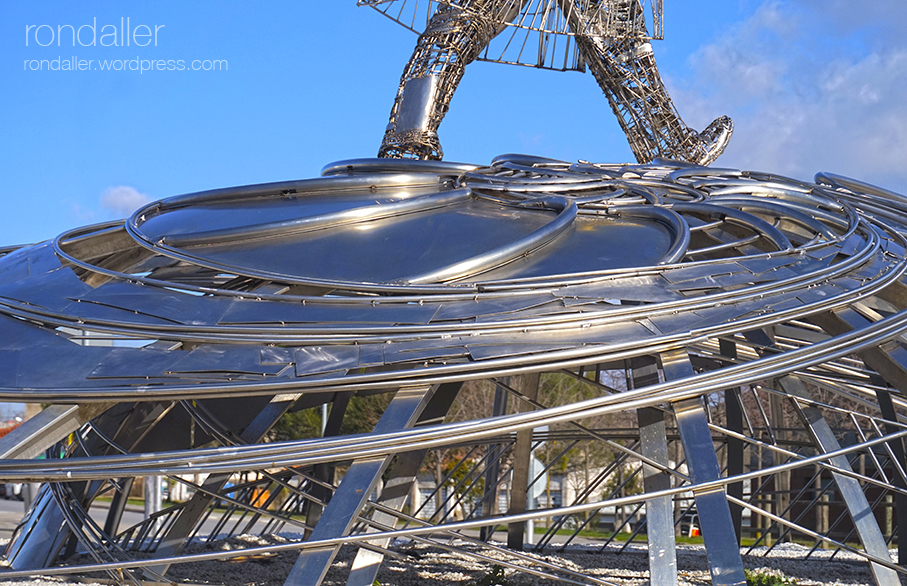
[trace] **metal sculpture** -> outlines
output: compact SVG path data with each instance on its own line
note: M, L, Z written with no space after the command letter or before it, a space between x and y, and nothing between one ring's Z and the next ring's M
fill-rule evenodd
M574 164L521 156L503 156L487 167L423 161L355 160L328 165L320 178L193 193L148 204L123 221L79 228L39 245L5 250L0 262L0 399L52 403L38 416L0 440L0 480L47 483L6 548L1 578L106 571L117 582L165 581L183 563L299 551L286 584L321 584L342 545L358 548L346 573L334 567L331 583L373 585L385 555L407 556L390 544L400 537L428 543L507 569L576 584L613 584L608 568L571 569L520 552L573 538L598 515L612 515L615 534L632 525L631 538L648 542L652 583L676 584L675 527L698 515L714 584L744 584L738 535L803 540L859 552L880 585L896 585L907 564L890 558L888 544L904 536L907 360L902 341L907 328L907 197L825 173L813 184L771 175L658 161L643 166ZM607 455L575 497L534 507L525 497L545 475L529 464L540 441L550 448L540 458L549 474L562 467L573 448L602 448ZM193 496L132 527L120 523L133 478L161 474L194 490ZM285 412L330 405L322 438L268 443L268 432ZM495 390L492 411L477 418L445 419L465 382L482 380ZM443 448L459 455L422 505L407 499L426 457ZM369 435L343 433L352 398L372 395L390 399ZM226 550L186 551L186 544L249 533L271 536L283 530L283 539ZM526 544L528 521L549 524L537 545ZM91 503L105 494L113 500L99 522L90 516ZM508 547L485 541L500 524L509 527ZM573 384L574 394L545 392L553 379ZM622 426L606 425L618 413Z
M638 162L645 163L661 157L708 165L723 152L734 128L731 119L721 116L700 133L688 127L680 117L660 77L649 40L661 35L661 1L652 4L655 35L648 33L641 0L598 0L587 2L560 0L446 0L442 2L424 2L400 0L360 0L360 4L372 6L412 29L421 16L428 20L403 74L378 157L441 160L443 155L437 131L467 65L479 58L506 63L526 63L523 56L528 34L538 33L536 59L527 63L540 67L571 69L590 69L616 115ZM508 28L523 38L509 37L503 53L511 46L521 48L515 58L488 55L489 42Z

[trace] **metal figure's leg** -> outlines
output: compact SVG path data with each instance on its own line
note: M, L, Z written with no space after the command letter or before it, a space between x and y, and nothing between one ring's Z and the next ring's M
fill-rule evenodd
M627 137L634 155L640 163L647 163L658 157L685 161L696 164L706 165L714 161L724 150L733 131L733 122L726 115L716 119L701 133L689 128L680 117L660 77L651 45L638 33L643 27L632 22L643 17L638 0L616 0L610 7L619 21L624 18L627 23L627 34L610 37L595 34L600 27L589 19L589 14L601 14L595 11L569 12L577 43L591 71L605 94Z
M465 71L466 65L473 61L501 29L506 21L519 11L520 2L492 2L479 0L469 3L470 13L453 6L439 8L420 37L402 76L397 96L391 111L390 120L378 156L389 158L410 158L432 160L441 160L443 152L436 132L448 109L450 101Z

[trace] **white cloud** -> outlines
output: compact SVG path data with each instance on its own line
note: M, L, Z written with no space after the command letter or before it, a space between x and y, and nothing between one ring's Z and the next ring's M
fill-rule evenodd
M131 186L115 186L107 189L100 195L100 204L102 208L112 213L117 217L124 217L128 216L139 207L149 202L150 198L146 195L141 193Z
M784 73L784 64L763 59L757 54L742 52L732 47L716 45L703 47L697 57L699 69L709 71L719 71L723 74L715 81L722 87L729 97L738 97L749 100L755 97L767 98L779 90Z
M70 206L70 211L74 220L80 223L90 222L94 220L95 216L95 212L82 206L77 203L72 203Z
M694 127L701 128L718 114L728 114L735 120L735 133L726 153L716 164L774 172L810 180L817 171L831 171L859 178L907 193L907 170L902 168L907 160L907 40L892 35L880 46L881 24L849 22L846 18L856 10L852 2L824 1L798 3L767 2L722 38L702 47L690 60L696 75L671 88L682 115ZM907 10L894 5L888 17L907 17Z

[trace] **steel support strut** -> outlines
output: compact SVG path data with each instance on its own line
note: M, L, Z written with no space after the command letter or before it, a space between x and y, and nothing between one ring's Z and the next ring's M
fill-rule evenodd
M888 547L861 486L857 479L832 471L833 477L856 528L857 533L867 553L886 560L889 556ZM818 448L824 452L833 452L841 448L830 426L817 407L799 405L798 410L805 424L810 431ZM812 399L802 381L794 375L788 375L778 380L781 387L791 397L804 399L808 401ZM878 586L900 586L900 581L897 572L889 568L870 562L870 567ZM835 467L847 472L853 472L848 456L836 456L829 460Z
M747 584L724 486L716 488L693 491L708 557L713 584L717 586L742 586ZM698 484L720 479L720 469L708 424L708 420L701 396L672 403L692 482ZM672 351L661 355L662 366L666 380L682 378L693 376L694 372L686 351Z
M646 500L646 532L648 548L650 583L668 586L677 585L676 543L674 529L673 500L669 495ZM640 451L646 457L666 467L670 466L669 454L666 433L665 410L653 407L637 409L637 416L640 433ZM641 357L631 361L634 389L658 383L659 379L656 361L650 357ZM648 494L672 488L670 474L643 462L643 475L644 489Z
M347 534L391 461L392 455L356 460L352 463L310 536L311 541L341 536ZM397 392L374 428L373 433L390 432L412 427L436 391L438 386L423 386L402 389ZM339 548L336 546L302 551L285 582L286 586L318 586L324 578Z

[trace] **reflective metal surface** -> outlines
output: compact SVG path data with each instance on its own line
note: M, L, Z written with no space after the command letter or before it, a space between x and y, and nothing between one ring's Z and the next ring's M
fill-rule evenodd
M607 569L594 576L541 561L517 550L568 545L586 528L606 531L603 548L648 541L652 580L670 584L676 577L675 531L702 531L715 584L741 583L740 534L767 548L792 539L859 552L880 584L893 584L907 564L888 555L902 533L896 509L907 497L904 455L907 306L907 200L898 194L825 173L809 184L771 175L659 160L647 165L576 164L507 154L487 166L401 160L354 160L329 164L320 178L178 196L150 204L125 221L70 230L50 242L8 251L0 260L0 399L51 404L36 420L0 441L0 480L47 483L6 549L1 578L106 570L115 581L165 580L175 564L293 550L301 556L287 583L320 584L342 544L361 549L344 580L354 585L382 582L381 564L405 538L464 553L483 563L575 584L608 584ZM122 505L136 477L160 475L194 493L134 527L122 523ZM272 427L286 415L329 407L320 436L276 442ZM185 553L187 543L246 534L272 535L283 531L286 541L204 553ZM362 434L348 431L363 418L351 405L377 397L385 402ZM481 540L507 524L510 549ZM93 502L113 500L103 524L89 516Z
M637 161L645 164L660 156L702 165L711 164L724 150L733 132L733 121L722 115L699 133L682 121L659 75L650 40L662 37L662 0L444 0L427 2L416 0L359 0L360 5L370 6L420 35L403 73L378 157L438 160L444 157L437 132L467 65L476 60L526 65L547 69L584 71L588 67L603 91L628 140ZM651 27L647 26L645 14L651 13Z

